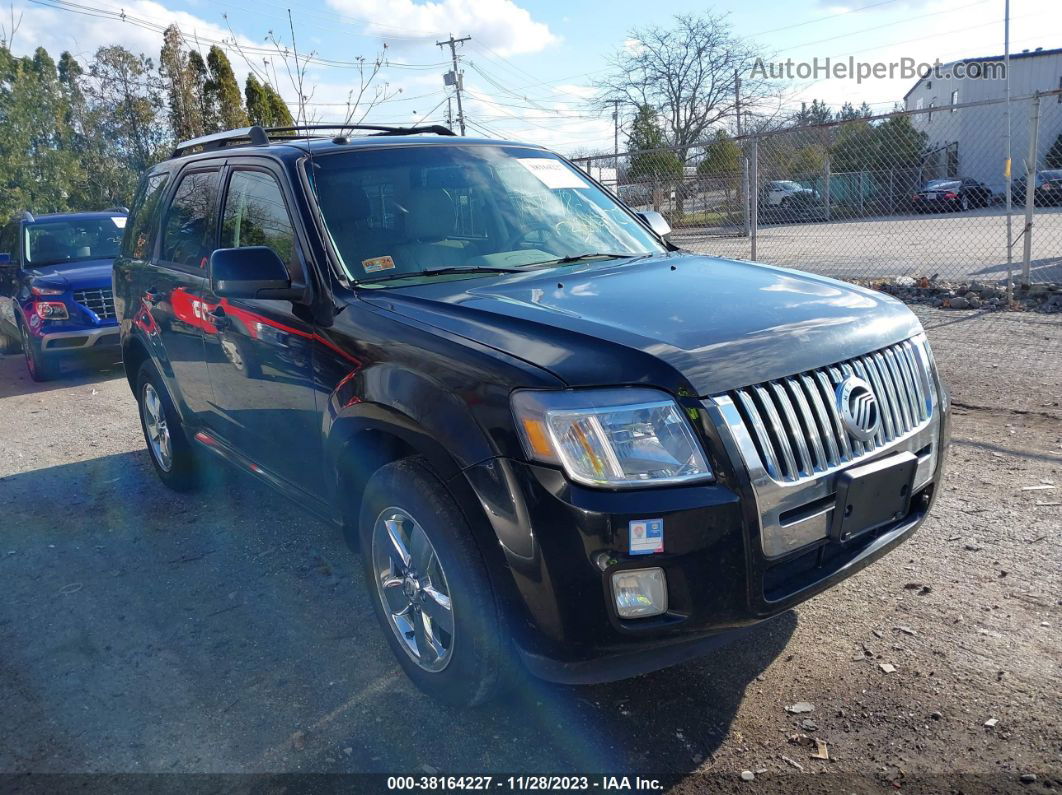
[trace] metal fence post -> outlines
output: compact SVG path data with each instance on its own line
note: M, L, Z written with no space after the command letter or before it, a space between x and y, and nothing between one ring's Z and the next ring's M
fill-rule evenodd
M751 235L751 215L750 190L749 157L742 157L742 198L744 222L744 234L747 239Z
M826 221L831 220L831 162L828 150L824 159L824 185L825 217Z
M1038 146L1038 132L1041 100L1038 92L1032 99L1029 121L1030 137L1028 160L1026 168L1025 223L1023 234L1023 255L1021 284L1023 288L1027 289L1030 283L1030 279L1036 179Z
M759 194L758 167L758 137L752 137L752 145L750 171L750 182L749 197L751 210L750 233L750 259L755 262L757 258L757 239Z

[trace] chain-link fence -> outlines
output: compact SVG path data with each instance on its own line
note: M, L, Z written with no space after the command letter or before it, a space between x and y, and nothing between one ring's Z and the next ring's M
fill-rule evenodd
M659 210L673 227L672 242L699 253L760 261L814 272L888 290L932 313L953 308L982 310L978 320L950 330L943 355L967 356L974 352L963 340L994 335L992 351L1007 350L1009 340L1034 359L1062 360L1062 335L1030 333L1030 339L1018 341L1012 322L1003 322L1005 309L1031 310L1053 327L1062 322L1062 275L1062 90L1011 99L1012 208L1008 218L1005 185L1007 103L998 100L914 110L732 137L720 135L701 146L585 158L575 161L637 211Z
M1062 141L1062 91L1011 100L1013 181L1009 258L1004 171L1007 103L998 100L902 112L734 137L719 136L702 146L600 156L576 161L635 209L662 211L673 228L672 240L683 247L702 252L757 260L849 279L922 278L1005 287L1009 277L1015 285L1062 284ZM1026 202L1028 163L1034 163L1033 202Z

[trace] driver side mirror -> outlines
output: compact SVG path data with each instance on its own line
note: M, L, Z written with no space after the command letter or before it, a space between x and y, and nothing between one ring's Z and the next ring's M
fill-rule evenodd
M662 214L656 211L645 211L639 213L640 216L658 236L663 237L671 233L671 228L669 224Z
M239 248L217 249L211 255L209 262L210 288L217 297L275 300L297 300L303 296L305 290L292 287L287 267L273 249L265 246L252 246Z

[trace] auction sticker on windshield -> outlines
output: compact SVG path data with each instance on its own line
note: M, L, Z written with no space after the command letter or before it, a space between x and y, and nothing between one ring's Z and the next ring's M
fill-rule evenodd
M367 273L374 273L384 270L395 269L395 264L393 258L389 256L383 256L367 259L362 261L363 270Z
M577 174L560 161L549 158L516 158L518 162L534 175L550 189L579 188L584 188L588 187L587 183Z

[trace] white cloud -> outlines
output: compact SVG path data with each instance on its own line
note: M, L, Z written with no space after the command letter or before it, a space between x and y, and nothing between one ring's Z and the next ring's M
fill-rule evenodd
M433 2L419 3L409 0L327 0L328 5L361 26L364 33L401 45L405 41L431 42L452 32L455 36L471 35L474 41L502 55L508 55L538 52L560 40L546 24L534 20L529 12L511 0L437 0Z

